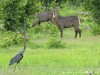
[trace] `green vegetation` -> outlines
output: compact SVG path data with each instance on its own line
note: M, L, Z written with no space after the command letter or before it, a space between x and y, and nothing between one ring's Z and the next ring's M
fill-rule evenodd
M17 67L16 72L13 72L14 65L10 67L8 67L9 61L13 55L14 56L17 53L22 50L23 46L23 44L15 45L5 48L1 48L0 55L0 73L4 75L14 75L12 74L19 75L23 74L26 75L33 74L38 75L42 74L47 75L51 75L51 74L55 75L55 74L59 75L63 75L63 73L70 72L85 72L87 70L91 70L89 71L96 70L94 71L98 72L100 66L99 61L100 63L100 56L99 58L100 50L99 52L100 46L99 47L100 43L100 36L98 36L96 37L89 34L85 35L87 34L83 33L83 37L80 39L75 39L74 40L72 31L69 31L72 33L68 33L66 30L65 32L66 34L62 40L66 43L66 48L54 49L47 49L49 48L45 47L48 42L48 38L49 36L47 34L45 38L41 36L41 38L38 38L36 39L33 34L33 38L27 43L27 47L25 55L22 61L21 62L20 67L21 65L21 70L20 70L18 65L18 69ZM76 74L76 75L80 75L80 74ZM84 74L82 74L82 75L86 75ZM34 44L35 42L35 46ZM71 75L70 73L69 75Z
M41 0L41 2L38 2L38 0L34 0L32 3L33 0L24 0L24 2L20 0L19 1L15 0L12 0L9 2L10 0L3 0L5 1L0 0L0 4L2 4L6 1L8 5L13 2L15 1L15 5L14 7L14 3L13 4L14 11L21 11L19 12L18 12L9 11L6 16L3 14L6 14L1 12L3 11L0 11L0 75L86 75L85 73L81 73L79 72L93 71L98 72L97 75L99 75L100 73L100 36L98 30L100 30L100 28L98 28L98 22L94 22L94 18L92 14L89 13L92 11L87 11L84 7L85 2L82 0L75 0L77 1L71 0L50 0L48 4L47 2L46 4L47 0ZM49 23L45 22L40 24L42 25L31 28L28 28L34 23L32 22L37 20L32 16L30 15L44 11L40 9L40 5L48 7L47 8L48 11L49 7L54 7L59 5L61 7L59 11L59 15L65 16L66 15L77 15L82 20L81 23L80 27L82 31L82 36L80 39L78 36L76 40L74 37L74 29L72 28L66 28L64 31L64 37L62 38L60 38L60 33L57 27L51 23ZM23 59L22 60L20 65L21 69L20 71L19 66L18 64L16 71L14 73L13 70L15 65L13 65L9 67L8 65L11 58L16 54L23 49L23 16L26 15L27 27L27 46L25 54ZM5 25L7 24L4 24L6 19L4 17L13 19L14 20L13 24L15 28L13 29L10 30L5 28ZM5 11L7 8L13 8L10 6L6 8L5 7ZM0 5L1 8L3 9L2 5ZM18 7L16 7L16 6L18 2ZM86 27L90 27L90 29L89 29ZM10 25L12 25L8 23L9 22L6 22ZM9 16L8 14L9 14L11 15ZM19 18L17 17L18 15L19 17ZM16 29L17 26L18 29ZM11 14L10 13L14 12ZM94 1L96 0L92 0Z
M30 33L30 35L32 35L30 39L27 43L27 47L26 52L23 59L22 60L20 66L21 66L21 70L20 71L19 66L17 67L16 72L13 72L14 66L16 65L14 65L10 67L8 65L11 58L12 57L20 51L21 51L23 47L23 43L22 42L16 45L12 45L8 47L4 48L0 48L0 73L4 75L11 75L15 74L16 75L23 75L21 74L27 75L31 74L40 75L40 74L47 75L52 75L50 74L56 75L54 74L61 75L66 75L66 72L82 72L86 72L86 70L93 71L94 69L97 73L99 71L100 63L99 65L100 60L99 53L100 55L100 50L99 52L100 46L99 47L100 43L100 36L94 36L88 31L82 33L82 38L80 38L74 39L74 35L73 37L74 32L72 30L68 29L64 31L64 38L61 40L65 43L64 46L63 44L64 48L60 48L62 47L62 44L61 43L61 47L57 49L55 48L50 48L49 50L48 45L49 45L48 42L50 43L51 35L39 34ZM28 33L33 31L33 29L26 32ZM57 37L57 39L62 39L59 37ZM4 35L2 33L0 35ZM57 45L59 44L55 44L55 46ZM76 75L80 75L80 74L76 74ZM67 75L71 75L71 73L70 74ZM82 74L82 75L86 75L84 74ZM56 41L51 41L54 42ZM5 36L1 36L3 37ZM44 37L45 35L45 39Z
M100 1L98 0L99 1L95 0L89 0L91 1L88 0L84 2L85 9L90 11L93 18L93 23L97 25L92 25L92 33L95 35L100 34L100 16L99 18L100 12L100 8L99 10L100 6L99 3L100 5Z

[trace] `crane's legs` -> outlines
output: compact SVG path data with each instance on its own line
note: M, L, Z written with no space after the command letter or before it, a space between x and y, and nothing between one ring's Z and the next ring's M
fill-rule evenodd
M15 67L14 68L14 73L17 66L17 64L19 64L19 68L21 71L20 64L21 63L16 63Z
M19 64L19 68L21 71L20 65L20 61Z
M14 68L14 73L17 65L17 62Z

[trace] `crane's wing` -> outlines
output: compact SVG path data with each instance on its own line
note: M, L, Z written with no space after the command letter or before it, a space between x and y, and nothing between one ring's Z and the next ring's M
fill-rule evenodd
M23 57L23 55L21 54L17 54L17 55L13 57L10 61L9 66L15 63L21 62L20 61Z

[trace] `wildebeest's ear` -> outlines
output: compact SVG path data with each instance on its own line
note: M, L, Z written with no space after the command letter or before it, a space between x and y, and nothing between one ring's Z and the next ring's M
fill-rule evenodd
M46 10L46 7L42 6L40 7L42 10Z
M57 7L57 10L60 10L60 7Z

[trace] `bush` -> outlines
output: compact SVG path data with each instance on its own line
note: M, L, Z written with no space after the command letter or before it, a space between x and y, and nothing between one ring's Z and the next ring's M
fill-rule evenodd
M92 30L93 34L97 35L96 34L100 34L100 17L99 17L100 16L100 1L99 0L88 0L84 2L84 5L86 10L89 10L91 12L91 14L94 19L94 21L95 21L96 25L94 25L92 28L93 30ZM97 26L98 25L98 26Z
M5 2L3 9L4 15L5 13L4 20L4 25L5 29L15 31L17 28L19 24L18 20L20 16L21 15L18 15L22 13L19 13L19 6L18 8L20 1L18 0L10 0L9 2L9 0Z
M54 37L60 36L59 35L59 31L56 25L49 25L50 35Z
M42 33L43 31L43 27L41 26L37 26L35 27L34 28L34 33Z
M54 37L51 39L50 40L48 43L48 48L65 48L66 46L65 47L66 44L60 39L56 39L58 38Z
M15 31L17 31L18 29L18 31L22 29L23 28L24 18L25 16L26 20L26 23L29 23L27 22L28 20L26 19L31 19L33 18L28 18L37 12L38 10L39 12L39 8L40 4L38 1L30 0L23 0L23 2L20 0L8 0L4 3L3 8L3 12L5 16L4 17L4 26L6 30Z
M45 31L47 35L47 33L54 37L57 37L59 35L59 31L56 25L50 24L46 25L44 28L44 33Z
M1 47L7 47L13 44L17 44L23 41L23 39L22 34L19 34L19 33L16 35L15 35L10 32L6 32L7 35L9 35L4 38L2 38L2 42L0 43Z
M92 27L92 33L95 35L99 35L100 33L100 26L98 25L94 25L90 26Z
M48 34L54 37L57 37L59 34L59 30L56 25L46 23L46 22L42 23L40 24L42 25L39 25L35 27L34 26L34 31L32 32L36 33L39 33Z

